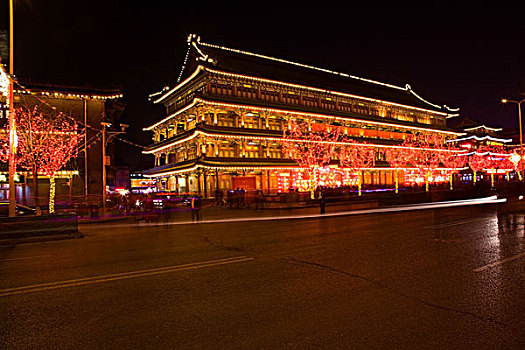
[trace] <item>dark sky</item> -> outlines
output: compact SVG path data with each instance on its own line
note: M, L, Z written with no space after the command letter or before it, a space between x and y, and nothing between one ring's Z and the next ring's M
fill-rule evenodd
M179 1L170 1L171 5L162 5L158 2L102 1L15 0L15 73L20 77L49 81L58 81L106 87L123 86L126 104L124 119L131 124L127 137L131 141L147 145L151 136L140 130L162 116L162 109L148 102L147 95L167 85L174 86L187 49L186 38L191 32L200 35L203 41L287 59L398 85L409 83L418 94L432 102L461 108L461 114L495 126L517 127L517 106L500 104L501 97L525 98L525 15L517 9L478 8L447 6L442 2L424 2L427 7L399 6L355 6L349 1L344 8L329 5L325 8L303 5L288 8L273 4L263 7L209 7L200 4L192 7L181 6ZM8 27L7 0L0 3L0 30Z

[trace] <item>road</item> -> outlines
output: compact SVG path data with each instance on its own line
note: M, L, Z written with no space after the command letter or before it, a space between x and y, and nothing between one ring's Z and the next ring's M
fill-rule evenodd
M191 348L216 349L525 349L525 251L524 214L506 213L491 205L381 214L159 226L114 224L82 226L85 238L0 247L1 349L182 349Z

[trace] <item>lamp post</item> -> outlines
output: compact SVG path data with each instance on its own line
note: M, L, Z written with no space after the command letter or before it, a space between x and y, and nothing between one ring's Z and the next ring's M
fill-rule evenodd
M525 100L525 98L519 101L515 100L502 99L501 102L504 103L516 103L518 106L518 116L519 124L520 142L520 154L521 160L519 161L523 161L523 141L522 122L521 109L521 105Z
M8 121L9 143L8 163L9 183L9 203L8 214L10 218L16 216L15 182L14 179L16 170L15 153L16 132L15 128L14 111L14 96L13 92L14 86L14 42L13 38L14 34L14 5L13 0L9 0L10 33L10 40L9 79L8 94L7 98L8 106Z
M125 129L129 126L125 124L120 124L123 131L108 131L109 136L106 140L106 128L112 125L108 122L101 122L102 128L103 128L102 133L102 201L103 215L106 211L106 164L107 166L106 157L106 148L107 144L111 138L117 135L125 133Z

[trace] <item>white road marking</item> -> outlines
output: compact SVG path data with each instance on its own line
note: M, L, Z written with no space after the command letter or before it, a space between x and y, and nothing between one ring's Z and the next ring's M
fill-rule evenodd
M95 276L70 280L46 283L19 287L11 288L0 290L0 297L3 297L12 295L29 293L42 291L61 288L108 282L118 280L135 278L149 276L178 271L198 269L207 267L238 263L254 260L254 258L243 256L207 261L178 265L142 270L113 274Z
M436 225L426 226L423 228L444 228L462 225L479 222L493 220L493 218L477 218L479 219L474 219L457 221L448 223L440 224Z
M0 260L0 262L4 262L20 260L24 260L36 258L43 257L52 256L48 254L46 255L42 255L26 257L15 258Z
M474 272L480 272L491 268L496 267L501 265L518 259L522 257L525 257L525 252L519 254L500 260L492 263L472 270Z

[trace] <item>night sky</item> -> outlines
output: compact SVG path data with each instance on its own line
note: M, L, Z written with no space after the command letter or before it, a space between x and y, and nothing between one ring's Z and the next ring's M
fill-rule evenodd
M26 79L105 87L123 87L126 106L123 121L131 124L126 139L144 145L150 144L150 134L140 130L163 116L163 108L149 103L147 95L175 83L187 49L186 38L189 33L198 34L206 42L286 59L398 85L410 84L414 91L431 102L461 108L461 115L479 120L491 126L517 127L517 106L500 104L501 97L520 99L525 98L525 15L520 16L518 9L474 9L442 6L442 2L424 8L383 6L367 7L351 5L348 1L343 9L333 6L324 8L310 7L303 3L295 8L284 8L275 4L267 8L225 7L209 7L199 4L192 7L180 6L178 1L169 1L174 5L161 5L157 2L101 1L59 1L15 0L15 74ZM8 30L8 0L2 0L0 6L0 30ZM119 160L135 167L138 150L130 146L127 156Z

